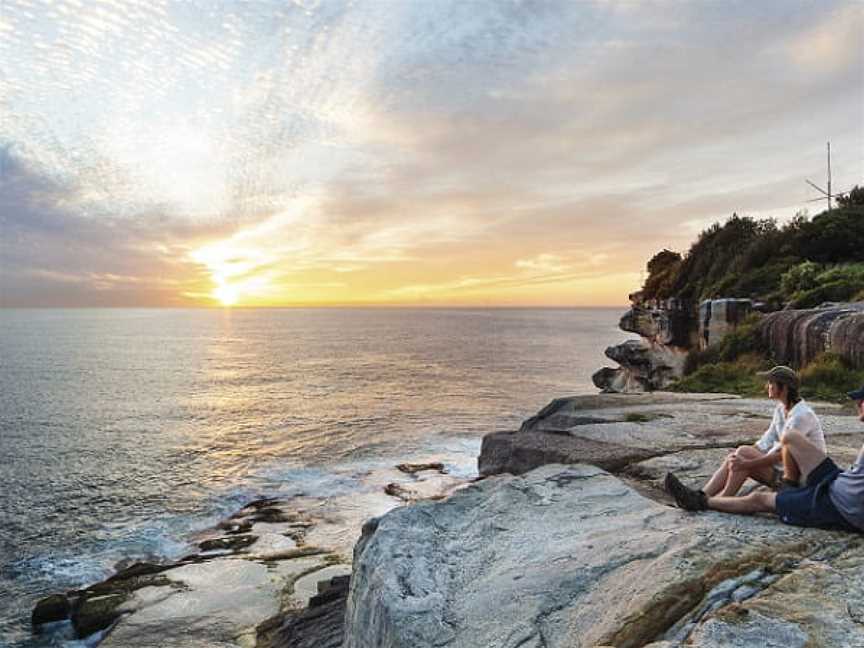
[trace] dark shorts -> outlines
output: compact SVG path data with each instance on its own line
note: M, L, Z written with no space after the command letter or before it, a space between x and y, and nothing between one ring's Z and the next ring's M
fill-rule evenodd
M782 491L776 496L776 511L781 521L787 524L805 527L813 527L861 532L847 522L832 503L829 493L830 486L842 471L830 458L826 458L809 474L804 487Z

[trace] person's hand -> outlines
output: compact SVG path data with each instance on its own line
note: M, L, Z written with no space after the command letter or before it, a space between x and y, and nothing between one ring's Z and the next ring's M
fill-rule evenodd
M748 462L736 452L733 452L729 459L729 466L731 470L738 472L745 470Z

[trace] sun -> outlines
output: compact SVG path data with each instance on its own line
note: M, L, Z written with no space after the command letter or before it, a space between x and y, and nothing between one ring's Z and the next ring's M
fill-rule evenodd
M237 288L227 284L223 284L214 289L212 295L224 306L229 307L234 305L238 302L239 294Z

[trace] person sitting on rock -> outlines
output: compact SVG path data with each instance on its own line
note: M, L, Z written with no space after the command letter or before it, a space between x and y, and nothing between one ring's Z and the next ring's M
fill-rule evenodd
M715 510L730 513L747 514L763 512L776 512L782 522L798 526L864 532L864 444L850 470L843 471L818 447L797 430L789 430L782 440L783 448L793 456L805 481L805 486L779 492L754 492L746 496L707 496L703 492L688 488L671 473L666 476L665 488L674 498L679 507L690 511ZM856 403L858 419L864 423L864 386L848 394Z
M782 487L796 487L800 485L801 471L782 444L782 440L789 431L795 430L825 453L825 441L821 423L812 409L799 395L800 382L797 373L787 366L777 366L769 371L758 374L767 377L766 387L769 398L777 401L770 426L755 445L741 446L727 456L723 463L701 490L709 497L717 495L734 496L749 477L776 490Z

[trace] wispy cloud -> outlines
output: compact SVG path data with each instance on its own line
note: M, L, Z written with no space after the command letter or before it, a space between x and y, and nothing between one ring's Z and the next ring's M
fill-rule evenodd
M863 173L861 107L864 102L864 7L858 1L683 3L617 1L567 2L344 2L339 0L204 5L166 0L4 1L0 21L0 159L3 303L212 303L215 289L246 303L345 303L465 297L493 303L621 303L649 257L660 247L686 248L697 227L737 211L789 217L812 196L802 180L822 174L825 139L834 141L836 182L851 184Z

